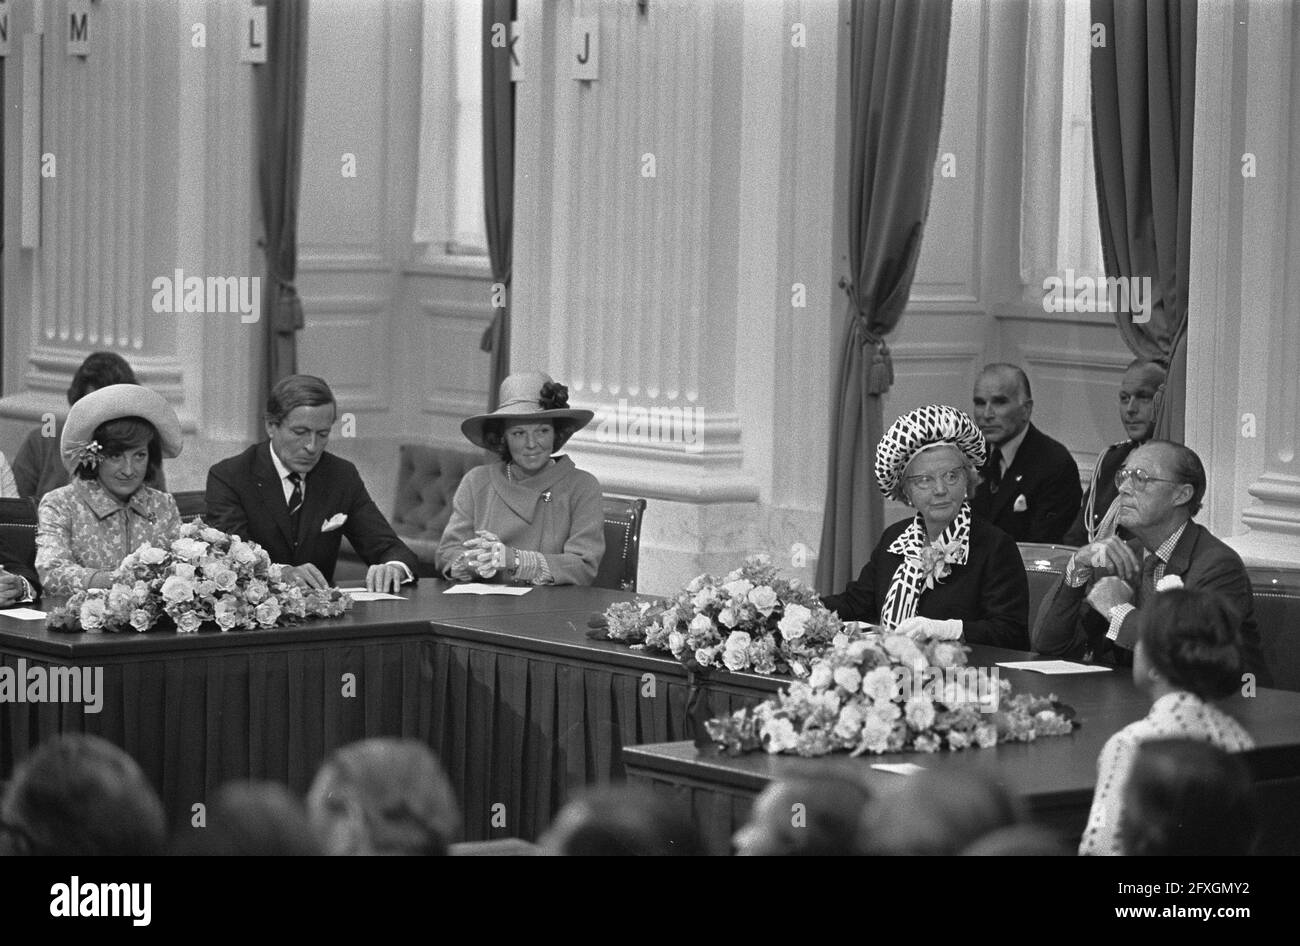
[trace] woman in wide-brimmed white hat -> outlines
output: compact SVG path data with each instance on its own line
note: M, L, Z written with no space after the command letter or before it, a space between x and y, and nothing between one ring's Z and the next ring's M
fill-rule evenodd
M602 492L596 477L577 468L568 456L555 456L572 434L592 420L592 411L568 408L567 389L540 371L512 373L500 386L499 407L491 413L476 415L463 422L461 430L472 443L496 453L500 460L471 470L461 482L453 502L453 514L438 546L437 563L444 576L462 581L510 580L535 584L591 584L604 553Z
M60 450L63 463L71 476L71 484L48 492L40 502L36 566L46 594L65 595L87 588L111 586L111 574L126 556L145 542L162 543L174 538L182 522L173 496L149 485L157 480L162 458L179 456L182 446L180 424L174 411L160 394L139 385L115 383L85 396L71 407L62 434Z
M1026 650L1028 646L1028 583L1015 540L992 524L972 515L968 499L973 494L987 449L982 433L964 412L945 405L927 405L897 419L878 444L874 467L881 493L917 509L916 515L886 528L860 576L841 593L822 600L843 619L863 621L921 639L940 638Z

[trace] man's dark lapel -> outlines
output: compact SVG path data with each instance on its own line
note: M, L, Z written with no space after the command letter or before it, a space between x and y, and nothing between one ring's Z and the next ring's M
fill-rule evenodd
M288 509L279 475L271 459L271 446L269 441L258 446L254 454L254 461L252 465L252 475L257 491L257 495L267 514L275 523L287 547L293 549L292 533Z

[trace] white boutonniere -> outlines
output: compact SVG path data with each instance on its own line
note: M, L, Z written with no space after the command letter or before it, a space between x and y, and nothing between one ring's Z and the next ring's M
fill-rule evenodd
M1154 589L1158 592L1162 592L1185 588L1184 584L1180 576L1176 575L1164 575L1156 584Z
M961 562L961 546L959 542L954 541L945 546L934 543L922 549L920 556L922 569L925 576L925 586L927 590L932 588L938 583L950 575L952 564Z
M1018 513L1027 511L1028 507L1027 499L1024 494L1019 494L1015 500L1013 506L1013 511Z
M341 513L337 513L322 524L321 533L330 532L342 527L346 522L348 518L347 514Z

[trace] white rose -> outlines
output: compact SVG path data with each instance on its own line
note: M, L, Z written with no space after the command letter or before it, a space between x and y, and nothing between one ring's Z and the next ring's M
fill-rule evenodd
M742 601L746 598L753 587L752 583L745 579L738 579L733 581L728 582L722 586L722 590L726 592L733 600Z
M771 587L764 585L757 587L750 591L748 598L749 602L765 617L769 617L779 601L777 594Z
M718 622L728 628L735 628L739 621L739 615L729 606L721 610L718 616Z
M679 655L686 645L686 636L677 631L673 631L668 636L668 645L671 652L675 655Z
M698 664L703 667L708 667L713 665L715 652L712 648L700 648L695 651L695 659Z
M167 555L166 550L159 548L150 546L139 551L139 560L143 563L149 565L154 565L161 564L165 559Z
M851 693L857 692L862 680L861 674L856 668L850 667L840 667L835 669L833 676L836 684Z
M860 706L855 703L849 703L841 709L834 731L836 736L846 741L856 741L859 736L865 722L865 716Z
M794 750L797 746L798 742L797 734L791 721L785 718L778 718L767 721L762 727L762 736L766 738L766 751L773 754L781 752Z
M136 631L141 632L147 631L153 622L150 612L144 609L136 609L131 612L130 619L130 624Z
M174 575L168 577L164 582L160 590L164 600L174 604L187 600L193 596L194 589L192 583L183 577Z
M925 697L917 696L907 701L905 708L905 715L908 722L913 728L922 731L928 730L934 724L935 714L933 703Z
M812 615L811 610L803 605L791 604L786 607L784 615L778 622L778 629L785 640L792 641L801 638L805 633L807 624Z
M201 625L202 621L197 613L193 611L185 611L176 621L178 631L186 633L192 633L197 631Z
M813 666L808 683L815 689L824 689L832 683L833 679L833 672L831 667L822 661Z
M890 667L878 667L865 674L861 686L862 692L878 704L892 702L896 691L895 679Z
M106 608L105 601L100 598L88 598L82 603L79 613L79 621L83 630L91 631L100 629L104 623Z
M713 622L707 615L699 614L693 619L688 627L689 632L695 635L703 635L710 634L713 630Z

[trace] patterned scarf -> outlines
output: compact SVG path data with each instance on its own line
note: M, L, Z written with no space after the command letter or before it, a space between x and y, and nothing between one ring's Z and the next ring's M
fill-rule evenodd
M883 628L891 631L908 618L915 616L921 594L950 574L952 565L964 564L968 561L971 517L969 504L964 502L957 516L933 544L929 541L922 516L919 512L913 521L888 547L888 552L903 556L903 560L894 573L882 607L880 623Z

